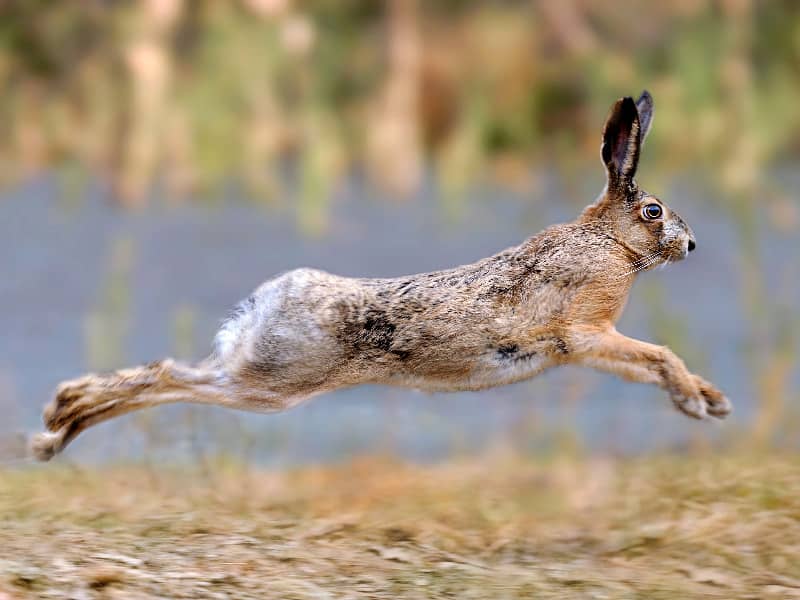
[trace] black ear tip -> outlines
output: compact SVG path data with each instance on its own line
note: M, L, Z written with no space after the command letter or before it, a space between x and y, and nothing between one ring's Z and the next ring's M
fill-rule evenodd
M627 96L620 99L619 103L621 115L632 116L638 116L638 111L635 102L631 96Z

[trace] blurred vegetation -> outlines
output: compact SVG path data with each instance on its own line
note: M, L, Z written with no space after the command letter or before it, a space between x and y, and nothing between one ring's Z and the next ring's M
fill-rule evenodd
M326 200L339 178L363 166L373 182L399 195L415 190L427 165L434 165L444 188L455 193L486 173L513 181L526 177L531 162L569 166L596 160L600 124L613 98L649 88L657 101L657 122L647 154L648 167L691 168L714 176L729 189L749 195L765 165L800 153L800 112L795 109L800 90L800 5L786 0L680 0L666 4L616 0L511 1L323 0L304 2L285 0L196 0L84 1L8 0L0 4L0 77L4 92L1 98L0 176L7 183L52 168L108 178L120 200L135 207L145 203L152 189L165 189L171 199L214 194L231 179L244 184L247 195L276 202L287 197L286 172L294 184L302 226L313 232L324 224Z
M794 455L745 453L722 457L705 454L618 460L608 458L535 460L500 453L481 459L420 466L375 457L333 466L267 472L237 463L213 462L207 469L127 466L84 469L77 465L54 465L39 469L0 469L0 543L6 551L0 563L0 594L5 598L329 598L566 598L661 599L688 598L797 598L800 585L798 541L800 534L800 479Z
M130 316L132 299L130 282L135 256L135 246L131 238L123 237L114 240L109 259L109 272L103 289L99 291L95 306L88 312L84 323L86 346L86 362L92 369L107 370L125 362L124 350L126 337L130 330Z

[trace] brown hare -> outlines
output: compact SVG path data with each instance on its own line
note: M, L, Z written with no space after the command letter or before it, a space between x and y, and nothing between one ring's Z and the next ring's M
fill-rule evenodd
M353 279L311 269L296 269L264 283L234 310L217 335L213 354L197 366L182 365L170 359L105 375L88 375L62 383L42 416L48 431L35 437L32 449L41 461L53 457L87 427L138 409L173 402L203 403L261 412L281 411L321 392L364 383L379 383L442 391L477 390L528 379L555 365L579 364L607 371L632 381L654 383L667 391L677 409L694 418L725 417L732 408L726 397L709 382L687 370L682 360L667 348L625 337L614 328L638 272L684 258L696 247L693 232L664 202L641 189L634 180L641 147L652 122L653 102L646 90L636 102L629 96L615 102L604 126L601 155L608 175L605 190L574 222L552 226L525 242L476 263L448 270L391 279Z

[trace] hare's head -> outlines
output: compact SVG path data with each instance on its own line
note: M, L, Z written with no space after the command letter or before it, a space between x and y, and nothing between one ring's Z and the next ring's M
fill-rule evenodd
M584 218L600 221L610 229L610 234L619 242L635 253L644 267L683 259L697 245L691 229L678 214L669 208L663 201L640 188L634 178L637 168L641 147L652 123L653 111L653 99L645 90L636 102L630 97L622 98L613 105L604 127L601 155L607 171L607 186L601 198L584 213Z

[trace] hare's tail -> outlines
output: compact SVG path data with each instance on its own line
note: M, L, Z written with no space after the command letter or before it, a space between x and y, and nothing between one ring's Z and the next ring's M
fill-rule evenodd
M35 436L32 442L32 451L36 458L43 461L48 460L63 450L77 435L88 427L126 413L155 405L178 402L189 402L209 404L226 404L224 372L210 360L194 367L178 363L170 359L160 361L103 375L91 374L61 383L57 389L55 397L43 410L43 421L48 431Z

